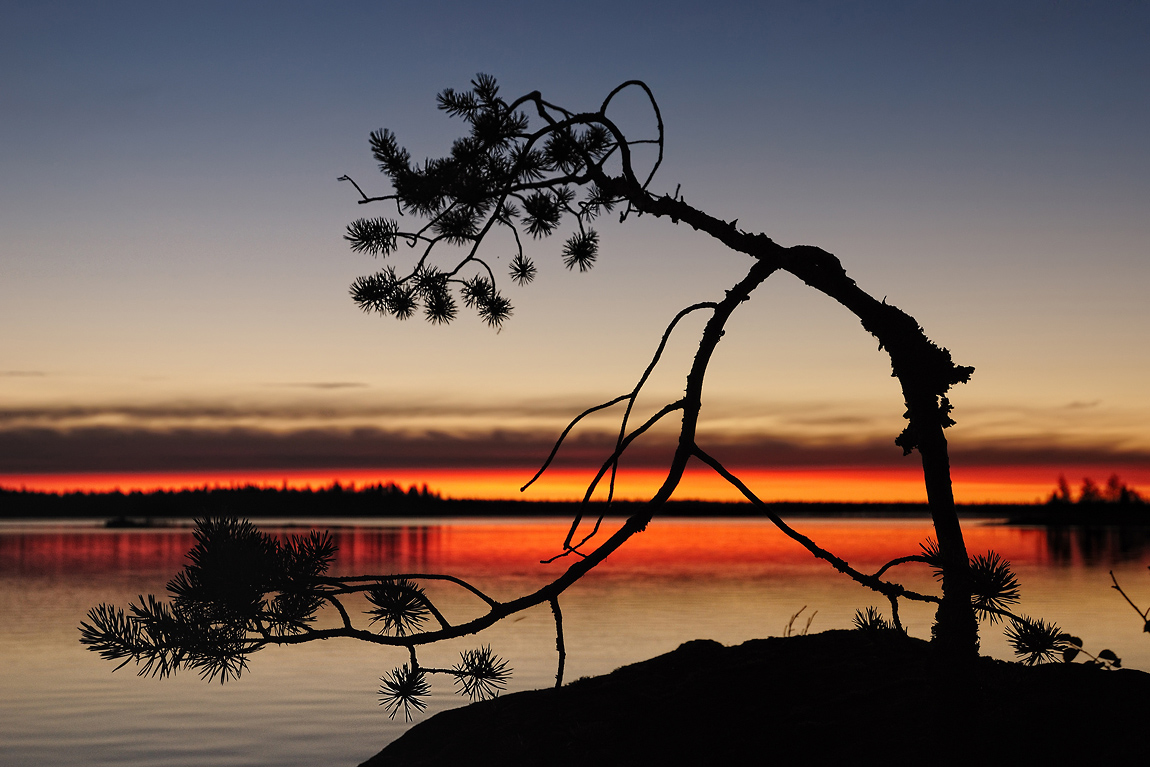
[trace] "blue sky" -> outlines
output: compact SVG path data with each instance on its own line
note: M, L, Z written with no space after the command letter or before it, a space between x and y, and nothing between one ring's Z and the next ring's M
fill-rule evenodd
M346 297L350 280L379 266L342 243L343 226L366 211L337 176L348 173L370 191L385 192L366 145L368 131L389 126L417 157L444 153L459 126L434 109L434 93L484 72L497 76L508 97L534 89L573 109L594 108L617 82L640 77L654 88L667 126L667 159L653 186L669 193L679 184L688 202L787 244L816 244L836 254L861 286L903 307L977 375L956 396L955 452L986 462L1049 460L1150 469L1149 303L1150 103L1150 6L1146 3L449 3L3 3L0 16L0 474L85 470L113 437L177 470L190 435L218 446L239 429L258 445L318 432L335 441L371 431L401 453L431 433L542 444L579 410L629 388L670 316L685 304L718 296L746 270L745 261L666 221L604 222L601 263L588 275L566 273L557 256L563 238L533 244L541 275L528 289L507 287L517 312L499 335L465 315L448 329L365 316ZM901 426L901 401L884 356L846 313L782 275L764 286L725 339L712 373L704 425L718 441L804 446L814 463L843 461L842 446L886 452ZM690 351L689 327L647 405L678 391ZM621 105L620 118L639 132L651 121L636 100ZM304 465L308 451L287 452L284 463ZM132 450L124 449L117 467L132 470Z

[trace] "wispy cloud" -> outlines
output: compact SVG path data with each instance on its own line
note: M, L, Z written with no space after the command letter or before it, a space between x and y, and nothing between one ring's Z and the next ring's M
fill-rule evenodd
M344 389L367 388L369 384L362 382L349 382L337 381L335 382L303 382L281 383L273 383L268 385L273 387L296 388L300 388L320 390L335 390Z
M290 468L538 466L569 419L586 408L589 398L571 396L515 401L476 402L394 398L338 391L364 387L352 381L280 383L282 387L314 389L311 393L237 401L212 400L0 408L0 473ZM904 456L892 442L905 423L897 413L867 410L866 403L803 403L749 406L735 401L721 401L705 408L699 432L700 445L725 463L743 467L903 466L917 458ZM1089 402L1069 409L1063 405L963 408L961 425L952 430L951 453L956 466L1150 464L1150 445L1137 417ZM581 422L558 456L562 465L596 466L611 453L622 409L616 408ZM665 466L674 448L677 419L669 418L631 446L623 463L635 466ZM632 424L642 423L649 413L635 412Z
M467 403L406 399L378 402L288 401L280 402L172 401L140 404L122 403L79 405L53 405L0 408L0 427L51 428L77 428L95 425L117 425L141 428L167 428L182 425L212 423L221 427L262 423L266 428L281 423L316 422L337 425L346 421L368 426L381 419L497 419L545 417L559 419L573 416L587 406L557 401L524 401L512 403ZM299 384L321 390L361 387L352 383Z

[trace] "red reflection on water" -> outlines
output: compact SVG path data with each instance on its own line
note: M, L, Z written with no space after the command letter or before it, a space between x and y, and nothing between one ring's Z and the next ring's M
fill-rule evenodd
M565 558L540 571L539 560L559 554L568 523L554 520L500 521L336 528L331 533L339 549L332 571L343 575L431 570L442 572L522 569L550 573L566 567L571 562ZM195 542L189 529L153 530L54 529L0 531L0 574L48 574L158 571L173 574L186 563L186 555ZM787 565L813 563L812 555L769 523L761 520L674 520L657 520L644 532L636 535L599 567L604 570L653 567L666 571L722 568L738 564L770 562ZM934 533L928 520L800 520L790 522L820 545L858 566L873 566L913 553ZM1042 562L1065 556L1043 530L989 525L969 525L965 532L968 548L973 555L991 548L1015 563ZM269 533L281 539L309 528L268 528ZM607 520L596 542L608 536L619 520Z
M686 565L709 565L719 567L730 564L768 561L789 564L801 564L813 561L812 554L766 520L688 520L672 519L654 521L647 530L634 536L599 567L605 568L641 565L674 569ZM920 553L920 545L935 534L929 520L825 520L799 519L788 522L794 528L849 562L881 564L898 557ZM481 556L489 561L548 556L559 553L566 525L516 525L514 532L495 526L453 525L448 531L451 543L447 550L453 558ZM1013 561L1046 561L1045 535L1042 530L971 524L964 532L972 555L992 548ZM599 536L605 539L619 522L608 520Z
M0 574L18 574L23 575L161 571L173 574L186 563L186 555L195 543L191 530L64 530L0 531ZM388 567L421 565L437 558L441 527L424 525L381 528L364 527L335 530L332 534L338 546L335 569L339 572L378 570L381 565ZM296 531L270 530L275 537L285 539Z
M78 531L0 532L0 574L54 574L99 573L114 571L151 571L161 569L179 569L194 541L190 531L165 531L157 534L151 531L111 532L86 530Z

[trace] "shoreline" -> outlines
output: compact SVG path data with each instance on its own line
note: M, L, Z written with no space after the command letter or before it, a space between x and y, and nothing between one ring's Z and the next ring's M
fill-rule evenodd
M957 665L940 656L929 643L894 631L834 630L811 635L760 639L729 647L710 640L694 640L667 654L555 688L515 693L445 711L417 723L360 767L453 765L723 764L802 763L970 764L981 763L1069 763L1076 757L1095 763L1119 763L1142 751L1145 700L1150 696L1150 674L1126 669L1107 671L1075 663L1048 663L1031 666L982 657Z
M472 500L450 499L389 486L352 490L336 486L319 490L302 490L250 487L126 493L115 492L58 494L0 488L0 520L104 520L111 528L159 527L177 520L189 520L205 516L238 516L255 520L264 519L386 519L407 520L457 518L571 518L581 511L586 516L626 517L645 504L638 501L605 502ZM960 520L1003 520L1005 524L1048 526L1150 526L1150 503L1081 503L1003 504L957 504ZM927 503L837 502L777 502L767 503L768 511L784 518L883 518L930 519ZM667 518L768 518L767 514L749 502L669 501L662 506L658 515Z

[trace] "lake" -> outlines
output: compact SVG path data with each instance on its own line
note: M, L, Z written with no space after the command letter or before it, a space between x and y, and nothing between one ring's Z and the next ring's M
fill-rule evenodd
M110 530L93 525L7 522L0 529L0 762L12 766L132 765L357 765L409 727L401 716L392 721L378 705L379 677L407 660L405 651L341 639L257 652L240 680L210 684L187 672L163 680L136 677L130 666L120 670L79 645L77 627L89 608L103 601L123 606L140 594L164 595L166 581L181 568L192 541L190 528ZM597 674L674 649L690 639L711 638L729 645L758 637L783 635L794 613L793 631L799 634L812 614L811 631L850 627L855 610L872 604L889 613L888 604L803 551L766 521L749 519L658 519L562 598L568 655L565 679ZM1048 530L978 521L963 523L971 555L993 549L1012 562L1024 589L1020 612L1053 621L1083 638L1090 651L1111 648L1127 666L1150 671L1150 641L1131 607L1109 586L1112 569L1136 602L1150 602L1150 535L1139 529ZM545 566L538 561L557 552L568 523L563 520L327 521L340 548L334 574L442 572L466 578L499 600L536 589L565 567L563 561ZM514 667L511 691L553 685L556 662L552 616L546 606L519 614L479 636L421 650L421 664L451 666L460 651L488 644ZM928 519L792 519L790 524L866 572L895 557L914 553L932 532ZM453 622L479 613L475 598L434 584L428 588ZM887 573L912 589L937 593L927 567L911 563ZM928 638L932 609L903 603L902 617L911 635ZM464 702L441 677L435 677L427 715ZM1001 658L1013 657L999 629L983 623L982 652ZM260 526L281 536L308 529L306 523L285 522Z

